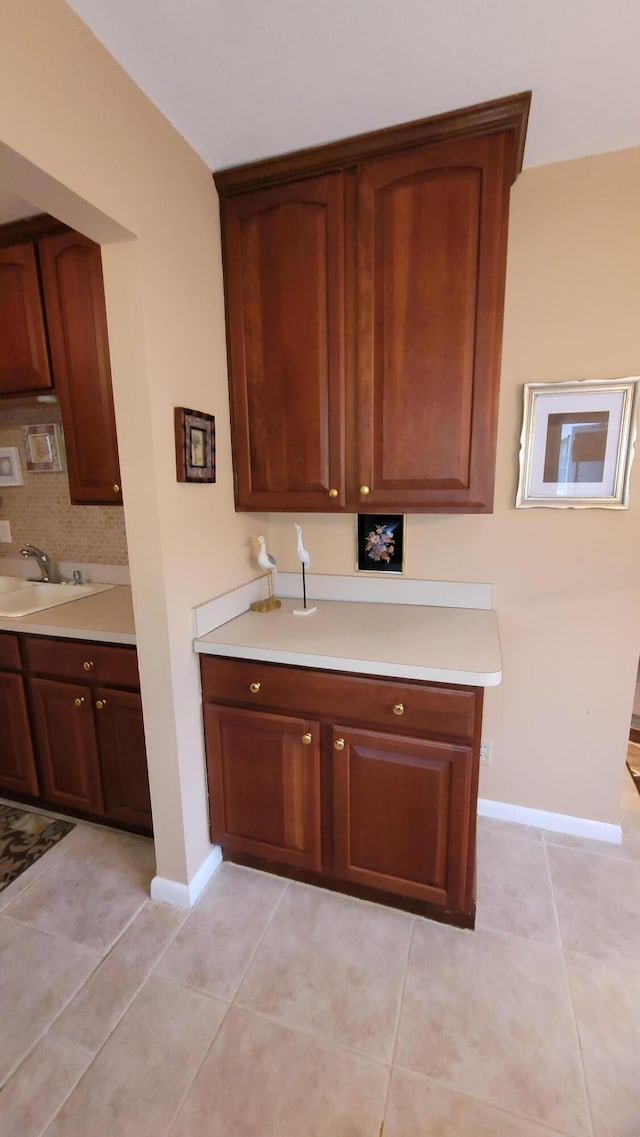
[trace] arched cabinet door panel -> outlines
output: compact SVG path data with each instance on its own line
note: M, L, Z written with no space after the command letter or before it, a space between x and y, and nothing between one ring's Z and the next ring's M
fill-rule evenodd
M326 509L344 507L344 477L345 261L344 257L343 176L336 174L241 195L224 203L223 222L228 338L237 507L241 509Z
M38 246L55 389L61 405L68 469L71 501L76 504L121 504L122 498L112 386L100 247L80 234L69 232L60 235L42 238Z
M358 275L359 357L357 421L368 425L358 433L358 483L368 485L367 510L441 509L452 508L484 512L492 508L506 241L508 140L501 134L471 139L457 139L362 163L359 180L358 217Z

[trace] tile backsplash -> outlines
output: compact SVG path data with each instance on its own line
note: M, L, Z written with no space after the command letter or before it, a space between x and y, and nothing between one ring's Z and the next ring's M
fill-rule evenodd
M27 471L23 435L23 426L41 423L57 423L62 431L59 406L52 404L39 404L34 400L29 403L25 400L0 402L0 447L18 447L25 485L16 487L0 486L0 518L10 522L12 542L0 544L0 558L15 558L26 541L44 549L57 562L66 561L89 562L95 564L126 565L128 560L123 507L119 506L103 506L71 505L66 471L35 473Z

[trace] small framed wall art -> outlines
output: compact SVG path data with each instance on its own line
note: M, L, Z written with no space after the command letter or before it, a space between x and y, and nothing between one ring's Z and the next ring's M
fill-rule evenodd
M29 425L23 428L23 436L27 469L31 473L60 472L64 470L64 448L60 428L54 423Z
M17 447L0 447L0 486L20 486L24 484L18 449Z
M639 376L615 380L586 380L555 383L528 383L524 385L523 423L520 444L520 465L516 507L628 508L630 473L636 441L636 420L640 380Z
M368 571L394 573L402 573L404 557L404 515L357 515L357 559L356 566L359 571Z
M177 478L178 482L205 483L212 483L216 480L215 457L215 416L187 408L177 407L174 410L174 422Z

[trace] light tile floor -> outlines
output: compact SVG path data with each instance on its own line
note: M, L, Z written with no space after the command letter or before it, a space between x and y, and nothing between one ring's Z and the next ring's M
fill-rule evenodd
M624 791L624 842L621 848L481 819L478 840L478 920L473 934L225 863L191 914L148 900L154 853L149 841L81 825L0 895L0 1137L375 1137L640 1137L640 799L630 780Z

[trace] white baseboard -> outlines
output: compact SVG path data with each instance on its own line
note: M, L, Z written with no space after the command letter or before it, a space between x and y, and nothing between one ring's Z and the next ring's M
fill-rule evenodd
M188 885L170 879L156 876L152 879L150 887L150 895L153 900L164 902L180 908L192 908L205 887L222 861L222 853L219 846L213 846L209 854Z
M530 826L565 834L616 844L622 844L622 830L620 825L608 823L485 799L478 799L478 815Z

